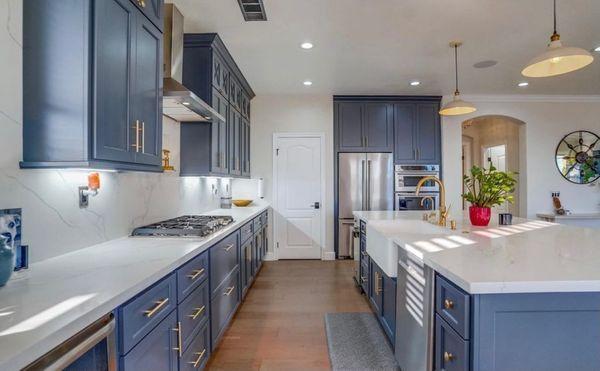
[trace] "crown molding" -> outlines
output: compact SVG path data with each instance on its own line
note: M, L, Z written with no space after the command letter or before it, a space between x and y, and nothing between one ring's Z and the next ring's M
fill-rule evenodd
M600 95L536 95L514 94L512 95L463 95L462 98L467 101L474 102L506 103L529 102L548 103L577 102L600 103ZM449 101L453 96L444 96L443 102Z

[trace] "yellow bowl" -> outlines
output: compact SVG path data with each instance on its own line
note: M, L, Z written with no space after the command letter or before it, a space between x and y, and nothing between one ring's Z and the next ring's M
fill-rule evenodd
M252 203L253 200L239 199L235 199L237 200L232 200L232 202L235 206L240 207L245 207Z

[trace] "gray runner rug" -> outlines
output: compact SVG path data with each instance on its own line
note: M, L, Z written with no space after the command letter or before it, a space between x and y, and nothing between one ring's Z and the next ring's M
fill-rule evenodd
M371 313L327 313L325 317L325 322L329 353L332 369L337 371L356 370L399 370L393 352L375 316Z

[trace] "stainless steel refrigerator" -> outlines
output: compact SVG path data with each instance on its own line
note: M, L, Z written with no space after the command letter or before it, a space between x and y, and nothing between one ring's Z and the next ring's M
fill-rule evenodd
M352 233L354 229L353 211L362 210L393 210L393 199L394 195L393 182L393 158L391 153L339 153L338 171L339 175L338 184L338 257L354 257Z

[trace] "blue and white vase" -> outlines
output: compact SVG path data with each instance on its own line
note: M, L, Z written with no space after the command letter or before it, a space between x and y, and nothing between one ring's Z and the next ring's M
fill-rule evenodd
M4 286L7 282L12 274L14 270L14 252L11 247L7 245L4 237L0 236L0 286Z

